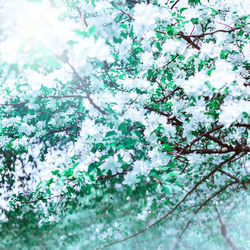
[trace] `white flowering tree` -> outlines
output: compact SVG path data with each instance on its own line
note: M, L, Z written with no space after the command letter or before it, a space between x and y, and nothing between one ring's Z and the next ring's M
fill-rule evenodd
M0 241L1 249L69 249L90 249L111 247L109 249L147 249L151 247L159 249L191 248L196 249L246 249L249 242L248 228L246 223L249 179L248 143L249 115L249 26L249 1L209 0L52 0L0 0L0 103Z

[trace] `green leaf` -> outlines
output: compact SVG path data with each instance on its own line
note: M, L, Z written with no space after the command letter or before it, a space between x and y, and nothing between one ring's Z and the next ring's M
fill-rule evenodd
M48 188L46 188L46 193L50 195L52 194L50 189Z
M85 37L89 37L89 33L85 31L75 30L74 31L77 35Z
M173 36L174 34L174 30L173 26L169 26L165 29L167 30L167 34L170 36Z
M90 27L88 31L89 35L90 35L94 34L96 30L96 26L94 25L91 27Z
M199 19L197 18L191 18L191 22L194 24L198 25L199 23Z
M172 187L169 185L163 185L163 189L166 194L171 195L173 190L172 191Z
M67 186L68 193L70 196L71 193L75 193L75 191L71 186Z
M107 132L105 136L106 138L117 134L115 131L111 131Z
M156 33L156 38L159 39L163 38L165 35L161 33L157 32Z
M172 73L168 73L167 75L167 79L169 82L172 81L173 77L173 74Z
M173 149L174 148L170 145L166 143L166 144L163 145L164 152L165 151L171 152Z
M126 134L127 132L127 126L125 122L123 122L119 125L118 130L122 131L123 134Z
M72 166L73 169L80 164L80 162L78 162L76 163Z
M138 141L130 138L126 138L121 141L121 146L122 144L123 148L127 149L131 149L137 142Z
M51 178L46 182L46 186L50 187L49 186L53 183L53 178Z
M194 6L201 3L200 0L189 0L189 4L192 6Z
M142 133L138 130L134 130L133 132L137 135L137 137L141 138L142 137Z
M51 171L53 175L59 175L59 172L61 171L57 170L53 170L55 171Z
M67 177L69 177L73 175L73 168L69 168L71 169L68 169L64 171L64 175Z
M180 10L180 14L181 13L189 8L181 8Z
M229 54L229 51L225 50L221 50L220 57L222 59L227 59Z
M153 189L156 190L159 184L160 183L156 183L153 185Z
M95 162L93 163L92 163L89 165L88 172L89 173L96 169L100 164L101 163Z
M124 23L121 23L120 26L121 28L126 29L128 28L128 25Z
M159 51L162 51L162 48L160 42L156 42L156 46Z

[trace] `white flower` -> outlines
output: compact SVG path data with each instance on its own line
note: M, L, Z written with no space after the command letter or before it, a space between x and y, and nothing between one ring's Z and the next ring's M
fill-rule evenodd
M145 32L153 30L156 24L158 18L159 19L160 18L166 20L171 20L171 15L169 11L165 8L160 7L160 8L151 4L139 3L141 4L136 4L134 8L134 20L135 18L134 26L134 30L137 35L143 35Z
M120 166L121 168L121 163L117 162L114 157L111 157L105 161L99 168L105 172L108 172L109 170L113 173L111 174L116 174L117 172L121 172Z
M186 45L185 43L178 40L169 39L163 44L162 49L162 53L165 54L165 53L176 54L176 52L179 52L183 50L184 49L186 49Z
M133 171L131 171L129 172L125 175L124 174L124 179L123 184L125 185L132 186L133 189L136 186L133 186L141 180L137 179L137 173Z
M87 172L88 170L88 165L84 164L84 162L81 162L81 163L77 165L76 170L83 171L83 172Z
M211 81L212 86L218 89L233 82L236 78L235 74L232 70L232 65L224 60L218 60L215 65L216 67L216 68L212 73L209 79L210 83Z
M147 66L151 66L154 62L154 60L152 52L144 52L146 53L142 54L142 59L141 59L143 64Z
M134 166L133 171L134 171L138 174L146 176L150 170L150 169L147 162L143 161L136 161L134 164Z
M176 132L176 128L173 126L169 124L165 124L164 127L163 137L164 136L170 137L174 136L174 135Z
M208 56L212 58L213 57L219 57L221 49L218 45L213 43L213 42L209 41L211 42L202 44L201 49L201 56Z
M187 9L183 11L183 15L185 16L187 20L191 20L193 18L199 18L200 16L199 11L198 13L197 9L191 8L190 7L188 8Z
M207 80L208 79L206 73L203 71L197 73L193 76L189 77L190 78L186 81L184 81L183 85L182 85L186 93L189 94L199 95L205 91L207 90L207 85L206 87L205 83Z
M29 125L26 123L21 123L21 125L18 129L20 133L23 133L27 135L28 137L33 131L34 133L35 127L31 125Z
M241 101L231 101L226 103L222 105L222 111L219 118L219 121L227 127L229 127L231 124L232 123L241 117L243 112L250 113L250 107L249 102L248 102L244 100L239 100Z

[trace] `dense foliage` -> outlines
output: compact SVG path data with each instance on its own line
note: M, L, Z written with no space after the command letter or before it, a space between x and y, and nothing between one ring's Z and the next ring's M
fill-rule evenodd
M0 249L91 249L107 247L111 249L175 249L179 248L204 249L246 249L249 244L248 225L246 221L249 217L247 208L249 179L249 102L249 29L248 1L210 0L126 0L0 0L0 7L0 221Z

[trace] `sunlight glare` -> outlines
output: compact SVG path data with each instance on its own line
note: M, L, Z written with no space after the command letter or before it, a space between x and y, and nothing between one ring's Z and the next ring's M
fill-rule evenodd
M52 51L57 52L63 47L63 45L71 34L71 25L64 21L59 20L59 11L46 2L38 3L18 1L11 1L7 2L0 14L2 23L0 28L4 28L7 39L2 44L1 57L4 60L10 63L10 60L14 60L13 55L14 52L26 52L40 48L45 48ZM8 54L12 54L12 58L9 58ZM16 59L18 59L18 55L16 55Z

